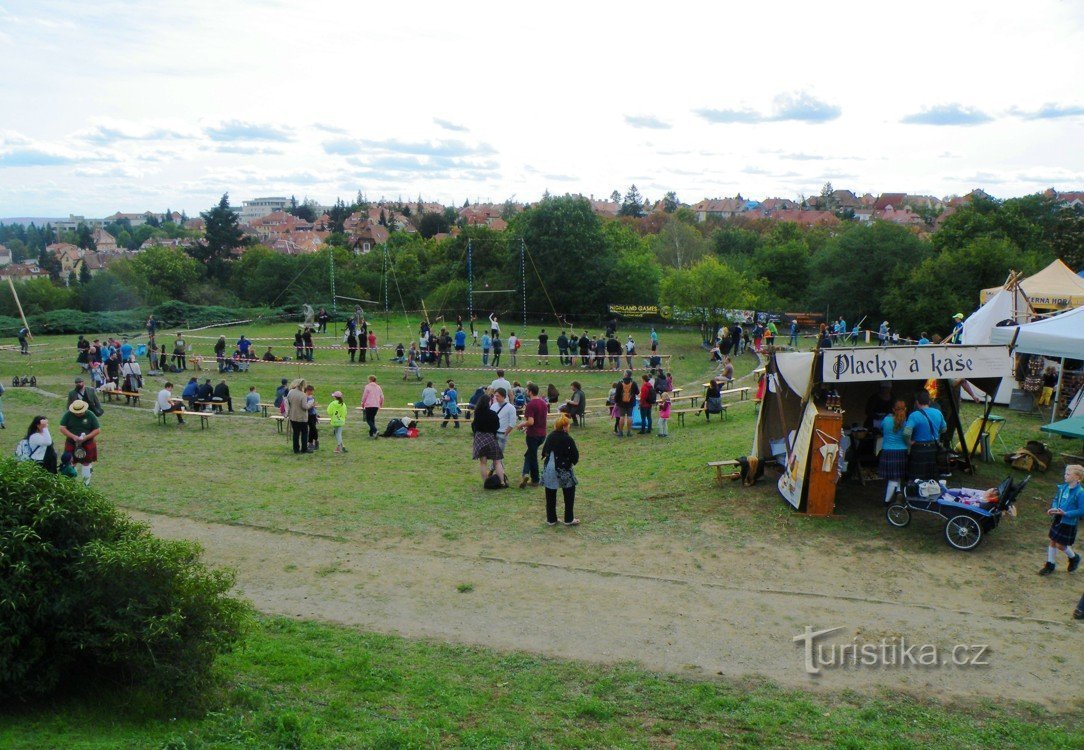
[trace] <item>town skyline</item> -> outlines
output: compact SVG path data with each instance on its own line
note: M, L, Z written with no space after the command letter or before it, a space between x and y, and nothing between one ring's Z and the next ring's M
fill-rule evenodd
M493 202L536 200L546 192L604 198L633 184L653 200L672 190L686 203L738 195L799 200L829 182L860 194L896 191L946 198L980 188L998 199L1084 186L1084 151L1070 147L1084 138L1084 98L1056 72L1076 70L1084 59L1084 10L1073 4L1039 0L1024 13L1012 2L915 3L904 9L843 2L832 12L789 0L764 8L692 2L669 14L648 3L550 8L548 13L481 1L464 7L419 1L407 19L393 8L326 3L314 8L283 3L238 4L100 3L0 2L0 61L7 73L0 89L0 217L105 216L118 211L204 211L228 191L234 201L292 194L328 203L364 192L370 199Z

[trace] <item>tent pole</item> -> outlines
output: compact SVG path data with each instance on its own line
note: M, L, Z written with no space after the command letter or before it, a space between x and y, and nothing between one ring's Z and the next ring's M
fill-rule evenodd
M1050 423L1054 423L1057 413L1057 407L1062 391L1062 385L1065 373L1064 371L1065 357L1060 358L1059 376L1055 394L1051 406L1051 414Z

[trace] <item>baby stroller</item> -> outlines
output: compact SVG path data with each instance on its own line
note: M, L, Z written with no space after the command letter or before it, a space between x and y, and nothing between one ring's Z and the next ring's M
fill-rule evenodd
M1006 477L997 488L998 496L996 502L984 501L985 491L963 488L950 490L943 482L915 480L904 485L902 494L898 493L886 511L886 518L890 525L900 528L907 526L911 520L912 511L921 511L935 515L945 520L944 535L949 545L958 550L969 551L977 547L985 533L991 532L998 524L1004 512L1016 513L1012 506L1030 480L1030 474L1018 483L1014 483L1012 477Z

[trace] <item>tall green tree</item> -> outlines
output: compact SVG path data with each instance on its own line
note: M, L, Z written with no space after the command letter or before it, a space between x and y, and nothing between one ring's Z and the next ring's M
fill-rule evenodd
M664 196L662 203L663 210L667 213L674 213L680 205L680 203L674 191L669 191Z
M619 216L627 216L637 218L642 217L645 213L643 206L643 199L635 184L632 184L625 195L618 212Z
M697 229L674 217L670 217L658 233L650 238L650 245L661 266L681 269L694 264L710 251L710 243Z
M206 266L208 276L219 281L224 281L228 278L233 249L245 245L244 235L240 227L238 214L230 207L228 193L223 195L216 207L200 214L205 223L205 235L203 243L196 243L189 249L189 253Z
M96 251L97 247L94 238L94 234L90 227L84 223L80 223L77 228L76 233L76 243L78 247L90 251Z
M551 302L557 313L568 315L576 313L601 314L606 310L606 282L611 279L617 258L606 239L599 217L593 212L587 199L567 195L547 198L517 216L511 226L511 234L521 236L532 259L528 261L527 301L529 309L536 312L551 311ZM532 281L530 271L536 270L537 277Z
M660 295L662 304L674 307L675 318L679 315L698 324L705 330L715 330L722 321L725 309L755 309L759 298L766 290L763 281L752 281L725 263L710 254L688 269L673 269L666 272L661 282Z

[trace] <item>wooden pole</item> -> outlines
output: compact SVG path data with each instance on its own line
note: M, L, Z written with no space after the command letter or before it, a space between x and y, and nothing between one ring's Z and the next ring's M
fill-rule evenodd
M27 332L27 337L31 340L33 340L33 336L31 332L18 296L14 286L13 279L9 276L7 279L9 286L17 307L20 317Z

